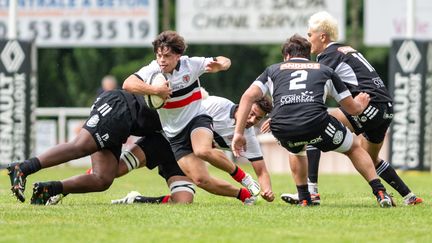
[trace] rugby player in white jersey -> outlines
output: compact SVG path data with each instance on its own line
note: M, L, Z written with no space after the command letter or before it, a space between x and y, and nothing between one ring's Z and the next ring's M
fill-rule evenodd
M270 202L274 200L274 195L271 184L270 176L267 170L259 144L253 126L259 123L265 115L271 111L272 107L270 101L266 98L262 98L254 103L248 117L245 134L248 145L248 151L242 156L250 161L259 181L261 188L261 196L266 200ZM213 118L214 132L214 145L218 148L225 150L230 150L232 139L234 132L236 118L236 114L238 106L231 101L225 98L216 96L209 96L204 98L202 103L209 115ZM133 190L123 198L111 201L116 204L125 203L167 203L171 202L175 203L179 202L175 198L171 198L170 194L157 197L150 197L144 196ZM139 162L139 166L134 159L129 160L124 160L120 161L118 176L122 176L135 168L145 166L145 163ZM141 150L144 146L140 146L137 142L138 146L134 146L131 150L136 156L136 158L143 158ZM176 181L188 181L184 178L178 176L172 179L172 184L177 184Z
M174 31L164 31L158 35L152 43L156 59L126 79L123 84L123 88L129 92L142 95L147 94L158 95L167 100L163 108L157 110L160 118L163 129L171 145L175 157L181 169L198 186L214 194L235 197L248 204L253 201L260 191L259 184L248 174L229 160L223 151L212 148L213 136L212 119L207 113L201 103L202 98L200 89L199 76L205 73L213 73L226 70L230 67L231 63L230 59L220 56L213 58L183 56L187 46L183 38ZM226 182L210 177L205 160L214 166L231 174L234 179L246 187L236 191L228 189ZM145 82L156 72L162 72L167 78L167 84L156 86L149 85Z

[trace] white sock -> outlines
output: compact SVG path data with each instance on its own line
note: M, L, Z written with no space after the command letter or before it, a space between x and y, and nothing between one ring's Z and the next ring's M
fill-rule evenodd
M411 192L405 196L404 199L405 201L409 199L413 196L415 196L415 194Z
M319 184L315 183L310 182L310 181L308 178L308 189L311 194L318 194L318 185Z

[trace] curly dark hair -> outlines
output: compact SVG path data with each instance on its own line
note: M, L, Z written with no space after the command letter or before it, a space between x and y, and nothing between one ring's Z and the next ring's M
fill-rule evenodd
M293 36L286 40L286 42L282 45L282 49L281 51L283 56L285 57L288 55L291 57L301 57L310 59L311 44L310 43L307 39L297 34L294 34Z
M160 33L152 43L154 51L154 53L158 53L157 52L160 48L164 49L165 48L169 48L174 53L182 55L185 51L187 47L187 45L185 42L184 38L181 36L176 32L171 30L167 30Z
M266 97L262 97L262 98L254 102L254 103L258 105L259 108L263 110L267 114L271 112L273 108L272 102Z

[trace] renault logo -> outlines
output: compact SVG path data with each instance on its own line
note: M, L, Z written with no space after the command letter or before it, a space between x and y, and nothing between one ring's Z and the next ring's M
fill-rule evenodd
M413 40L410 40L408 41L404 41L400 47L398 51L396 56L399 63L402 69L405 73L409 73L414 71L421 60L422 56Z

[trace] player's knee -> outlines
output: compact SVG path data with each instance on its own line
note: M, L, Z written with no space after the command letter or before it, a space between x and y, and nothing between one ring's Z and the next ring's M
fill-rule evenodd
M211 177L207 176L200 175L193 178L193 180L194 184L198 186L199 187L206 187L206 185L210 184L210 178Z
M195 193L194 184L188 181L176 181L170 184L171 197L171 200L176 203L184 203L182 204L188 203L192 203L193 201L194 195Z
M202 149L198 149L194 151L194 154L201 159L206 161L211 160L211 156L212 154L211 149L204 148Z
M104 191L108 189L109 189L112 184L114 180L115 179L107 176L92 174L94 177L93 185L97 192L98 191Z

